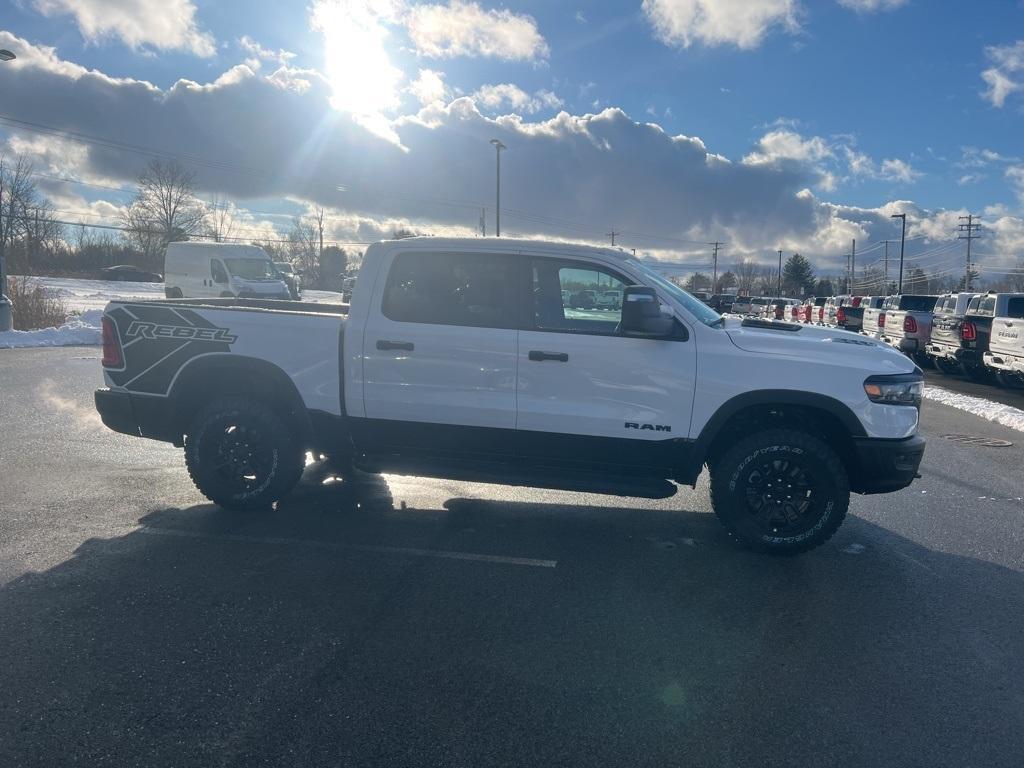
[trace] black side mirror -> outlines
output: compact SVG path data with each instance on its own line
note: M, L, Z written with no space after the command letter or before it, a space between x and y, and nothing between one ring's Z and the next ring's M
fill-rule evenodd
M627 286L623 292L620 325L620 332L626 335L656 338L669 337L674 327L674 319L662 315L659 301L654 289L646 286Z

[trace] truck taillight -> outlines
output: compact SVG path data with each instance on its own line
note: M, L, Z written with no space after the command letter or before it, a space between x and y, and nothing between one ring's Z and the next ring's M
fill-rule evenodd
M102 353L101 366L111 368L123 367L123 357L121 348L113 322L108 317L104 316L101 321Z
M975 341L977 337L977 332L975 324L972 322L963 322L961 325L960 332L961 340L966 341Z
M913 316L905 316L903 325L903 329L905 333L916 333L918 329L916 320Z
M885 313L880 313L878 319L878 327L880 328L884 328L885 326Z
M838 307L836 314L836 322L841 325L846 323L846 314L844 308Z
M818 319L819 321L823 321L824 310L824 306L822 306L818 308Z
M854 297L852 300L852 306L855 307L859 307L861 303L862 297Z

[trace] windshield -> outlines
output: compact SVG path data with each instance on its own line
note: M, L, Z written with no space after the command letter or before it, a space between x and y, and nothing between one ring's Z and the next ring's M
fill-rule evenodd
M699 321L709 326L714 326L721 323L723 319L722 315L697 298L651 269L639 262L632 263L657 287L663 290L686 308L687 311Z
M274 262L274 264L282 274L290 275L295 273L292 265L286 262Z
M281 277L280 273L270 260L256 259L234 259L228 258L223 260L230 275L249 280L277 280Z

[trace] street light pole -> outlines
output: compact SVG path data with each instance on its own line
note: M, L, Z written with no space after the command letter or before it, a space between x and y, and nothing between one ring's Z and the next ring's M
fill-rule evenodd
M900 260L900 262L898 289L897 293L902 295L902 287L904 263L905 237L906 227L906 214L904 213L891 215L890 218L900 218L902 221Z
M778 249L779 261L778 275L777 292L777 296L781 298L782 296L781 290L782 270L782 265L783 249Z
M5 243L0 242L0 332L8 331L12 329L13 322L11 304L6 294L7 280L5 265ZM0 61L9 61L16 58L15 54L8 50L4 49L0 49ZM2 198L0 198L0 215L2 215ZM2 237L2 229L0 229L0 237Z
M500 179L500 161L501 151L508 148L498 139L491 139L490 142L496 149L496 225L496 236L500 238L500 192L501 188Z

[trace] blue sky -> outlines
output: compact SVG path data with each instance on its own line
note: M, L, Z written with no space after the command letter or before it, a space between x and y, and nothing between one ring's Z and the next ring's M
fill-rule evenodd
M211 85L235 65L249 61L253 77L268 80L277 70L323 72L333 109L420 159L406 171L420 173L460 150L455 139L488 130L512 130L510 197L515 208L515 164L534 173L550 167L542 125L563 111L576 120L617 107L632 119L626 125L613 116L559 128L562 136L584 133L623 153L604 169L617 206L630 199L614 189L615 173L635 187L646 186L644 176L629 176L630 154L640 166L650 161L653 188L694 185L681 203L700 197L700 184L723 185L720 199L751 198L731 212L646 220L639 212L621 216L631 228L665 239L637 243L643 248L672 250L672 242L725 237L752 254L784 242L825 258L850 234L871 242L890 235L887 204L906 200L919 215L921 240L940 242L959 212L981 213L995 225L990 251L1005 261L1024 251L1024 130L1024 5L1013 2L950 3L921 0L655 0L594 4L530 1L509 3L376 0L357 2L272 3L139 0L140 18L113 20L101 0L17 0L3 15L0 26L20 44L54 48L56 58L109 76L152 83L164 97L180 79ZM374 217L458 227L466 219L392 204L375 207L368 194L328 199L312 184L297 183L244 193L231 188L240 205L271 207L280 196ZM705 180L664 164L642 123L655 123L669 137L688 136L733 166ZM589 190L563 212L556 202L536 206L552 216L589 224L618 217ZM102 126L81 116L34 106L22 118L105 137ZM424 193L487 202L484 171L478 181L423 185ZM377 54L393 70L391 103L366 105L380 92ZM122 181L117 168L92 157L76 175ZM333 68L327 51L349 50L360 45L359 66L342 56ZM19 117L17 91L3 101L2 114ZM519 203L533 217L531 187L523 181ZM417 97L416 83L433 84L437 100ZM472 102L472 119L452 108L460 96ZM370 25L338 32L354 14ZM251 121L261 105L252 103L244 130L264 130ZM94 189L78 191L89 206L103 196ZM326 24L316 22L317 6L330 6ZM564 144L569 156L587 162L578 146ZM448 109L431 123L420 110ZM385 168L400 163L382 144ZM501 121L515 114L526 130ZM151 133L136 140L150 147L157 139ZM487 29L503 31L495 39L481 38ZM768 219L793 217L789 228ZM365 51L366 29L377 46ZM366 181L372 165L351 178ZM441 141L442 132L452 135L453 149ZM578 173L568 160L560 173ZM409 144L412 130L423 143Z

